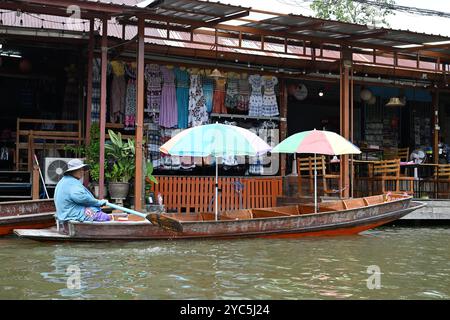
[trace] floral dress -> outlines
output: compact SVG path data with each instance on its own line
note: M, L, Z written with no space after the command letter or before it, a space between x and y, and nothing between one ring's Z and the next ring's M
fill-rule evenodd
M206 124L208 121L208 114L206 109L205 98L204 98L202 86L199 75L191 74L190 78L189 103L189 112L188 119L189 127L191 127Z
M274 88L278 81L277 77L264 77L262 83L264 87L264 93L262 103L262 115L265 116L271 117L279 115L279 112Z
M160 110L161 102L161 91L162 89L161 84L162 80L162 76L159 65L155 64L147 64L145 68L145 79L147 82L147 108L144 110L149 113L150 116L157 118Z
M239 83L239 79L234 78L230 76L227 80L227 87L226 94L225 105L229 110L233 110L237 109L239 92L238 87Z
M175 83L175 75L172 69L162 66L161 71L163 77L164 83L163 81L161 104L159 122L160 126L167 128L171 128L176 126L178 122L178 115L176 94Z
M256 74L249 76L248 80L251 86L251 94L249 100L249 116L255 116L257 117L262 115L262 106L263 102L262 91L262 80L260 75Z
M124 130L133 130L135 125L136 109L136 71L131 64L125 64L125 71L128 78L128 81L126 89L125 108L125 123Z
M239 93L237 106L237 110L244 113L247 113L249 108L249 96L250 92L249 83L247 78L243 79L240 79L238 83L239 87Z

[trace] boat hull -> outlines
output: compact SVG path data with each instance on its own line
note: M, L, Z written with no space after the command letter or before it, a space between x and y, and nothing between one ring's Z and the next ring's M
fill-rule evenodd
M0 202L0 236L12 234L14 229L34 229L47 228L52 226L56 223L54 218L55 210L55 206L53 200L28 200L24 201Z
M27 230L14 230L17 235L30 239L46 241L56 240L61 241L76 241L145 240L188 239L225 239L258 237L265 238L294 238L308 236L331 236L356 234L366 230L374 228L398 219L425 205L419 202L411 202L409 198L375 206L340 211L267 218L261 218L237 221L233 220L205 221L198 222L194 221L182 222L183 232L169 231L145 221L141 222L91 222L87 223L73 222L68 223L68 235L63 235L58 233L53 229L42 230L38 232Z

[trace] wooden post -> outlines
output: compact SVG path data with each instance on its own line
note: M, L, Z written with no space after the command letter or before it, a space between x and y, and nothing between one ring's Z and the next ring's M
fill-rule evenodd
M103 19L102 35L101 46L101 88L100 111L100 138L99 177L99 197L101 200L104 196L104 190L105 176L104 171L105 155L105 151L104 147L105 143L106 109L106 101L107 79L107 44L108 46L107 37L107 19L105 16Z
M91 122L92 100L92 96L93 68L94 46L94 20L90 19L89 41L88 46L88 68L87 72L88 72L87 76L86 109L86 120L85 129L86 145L90 144L90 132Z
M144 101L144 43L145 19L142 17L138 17L138 32L137 77L137 82L136 99L137 103L136 108L136 125L135 138L136 142L135 163L135 201L134 205L136 211L141 211L143 204L143 196L142 198L143 186L143 135Z
M288 102L287 97L288 96L286 83L286 79L281 79L280 84L280 127L279 131L280 131L279 137L280 141L279 142L283 141L287 135L287 106ZM282 177L286 176L286 154L282 153L280 159L281 157L280 164L280 172Z
M439 124L439 90L437 89L432 92L432 96L433 114L432 113L433 125L432 129L433 133L433 160L435 164L439 164L439 146L438 148L439 140L439 129L440 131Z
M340 134L349 141L350 139L350 132L349 113L350 109L349 82L349 66L344 66L344 59L351 62L351 52L348 56L344 51L341 62L340 71ZM349 155L342 155L340 165L340 178L339 183L340 195L345 198L349 197Z
M33 162L34 144L34 137L33 130L30 130L28 137L28 171L30 171L30 173L33 169Z
M39 200L40 182L39 167L36 163L34 166L33 164L32 179L32 199L34 200Z

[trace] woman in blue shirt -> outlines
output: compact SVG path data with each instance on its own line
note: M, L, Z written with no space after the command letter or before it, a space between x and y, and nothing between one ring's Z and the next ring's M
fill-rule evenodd
M108 202L105 200L97 200L88 189L82 184L81 180L89 166L85 164L79 159L73 159L68 162L68 168L65 172L63 177L58 183L55 190L54 200L56 208L57 218L58 221L67 221L71 220L80 221L110 221L110 216L101 211L101 206Z

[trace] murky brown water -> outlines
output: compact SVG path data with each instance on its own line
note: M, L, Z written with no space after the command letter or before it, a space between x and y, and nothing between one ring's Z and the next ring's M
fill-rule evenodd
M309 238L290 240L270 240L260 239L216 241L172 241L89 243L46 244L9 237L0 240L0 299L66 299L70 298L87 299L333 299L450 299L450 227L438 227L386 227L366 232L362 235L349 237ZM367 267L377 265L381 270L380 289L367 289ZM80 289L69 289L67 285L69 275L68 268L80 269Z

